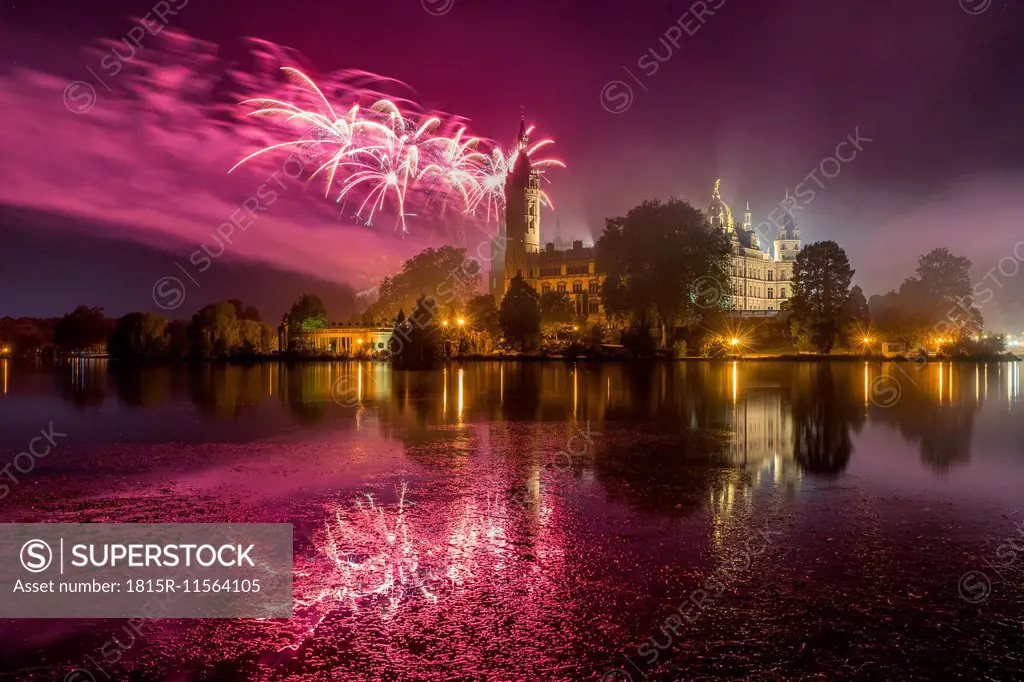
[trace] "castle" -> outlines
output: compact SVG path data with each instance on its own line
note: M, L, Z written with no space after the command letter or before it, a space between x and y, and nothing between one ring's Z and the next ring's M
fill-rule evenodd
M705 211L712 226L724 231L729 235L733 254L730 261L731 285L730 309L738 315L774 315L779 311L782 303L792 296L791 282L794 262L801 247L800 232L789 213L784 213L770 250L763 250L760 237L754 229L750 207L747 203L742 224L736 225L730 208L722 198L720 192L720 180L716 180L711 201Z
M506 211L496 239L492 241L490 291L499 305L513 277L520 276L540 294L555 291L568 294L579 317L593 320L602 316L601 287L605 276L596 269L596 249L576 239L568 249L562 242L556 226L556 240L540 248L541 196L540 177L533 169L526 151L528 141L524 121L518 139L519 154L505 184ZM720 180L715 182L711 201L705 211L710 224L728 234L732 245L730 309L737 315L773 316L792 294L791 281L794 260L801 247L800 234L790 214L785 213L770 250L763 250L757 233L752 226L752 215L748 202L742 225L735 224L731 209L720 196Z
M543 252L540 248L541 191L539 175L534 171L526 151L528 141L524 121L521 126L518 142L519 151L514 167L507 175L505 191L506 201L505 220L499 228L498 238L492 241L490 292L499 304L512 277L521 276L540 294L554 291L567 294L574 305L577 316L584 318L596 318L602 314L600 294L603 275L596 270L596 252L594 247L584 247L581 240L573 241L571 248L565 248L556 230L556 242L546 243Z

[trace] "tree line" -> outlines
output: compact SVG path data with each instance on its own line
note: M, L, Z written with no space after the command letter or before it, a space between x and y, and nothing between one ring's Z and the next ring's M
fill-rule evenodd
M170 320L162 315L144 312L131 312L119 318L108 317L103 308L81 305L49 325L43 320L31 325L26 317L0 329L5 334L12 332L10 342L14 354L54 353L71 355L84 354L105 354L117 359L145 361L193 357L229 357L270 353L277 348L277 331L263 321L258 310L235 299L206 305L196 312L190 320Z
M488 294L480 295L482 266L457 247L428 248L404 262L400 271L381 280L377 300L349 323L393 328L391 354L397 366L432 366L445 357L507 353L602 356L610 345L620 345L633 356L726 355L725 332L734 322L730 291L732 247L727 233L712 226L701 211L682 200L645 201L622 216L609 218L596 244L596 269L605 276L599 292L605 313L599 322L580 314L568 292L537 291L524 279L513 278L500 302ZM866 299L860 287L851 284L855 273L844 250L835 241L820 241L800 249L793 264L792 295L773 320L760 322L762 330L774 330L794 349L828 354L836 347L891 340L904 342L910 350L939 342L947 351L979 353L998 349L979 340L984 321L972 298L969 260L940 247L920 257L916 271L896 290ZM48 346L61 353L108 352L114 357L137 359L260 355L277 350L277 331L263 321L257 309L234 299L204 306L187 321L137 311L113 320L99 308L81 306L58 320L0 319L0 343L13 344L14 352L29 353ZM303 294L283 318L292 331L325 329L329 324L324 302L314 294Z

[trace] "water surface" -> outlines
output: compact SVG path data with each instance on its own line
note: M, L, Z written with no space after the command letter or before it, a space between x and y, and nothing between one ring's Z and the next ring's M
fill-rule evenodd
M0 621L0 675L12 679L108 679L509 680L624 679L1022 679L1024 643L1024 451L1018 364L689 362L670 364L468 363L432 373L394 372L386 364L356 363L121 369L102 361L24 364L0 363L0 467L50 423L66 437L0 500L0 521L9 522L285 522L295 524L295 617L287 621L150 620L129 634L122 621Z

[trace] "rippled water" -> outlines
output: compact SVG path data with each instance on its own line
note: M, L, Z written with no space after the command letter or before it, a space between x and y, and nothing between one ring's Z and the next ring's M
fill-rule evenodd
M650 364L470 363L434 373L399 373L382 364L258 365L116 371L102 361L25 366L2 360L0 371L0 467L50 422L67 437L0 501L3 522L285 522L295 524L295 616L288 621L145 620L135 633L118 620L0 620L0 676L12 679L258 679L361 680L1024 679L1024 435L1017 364L703 363Z

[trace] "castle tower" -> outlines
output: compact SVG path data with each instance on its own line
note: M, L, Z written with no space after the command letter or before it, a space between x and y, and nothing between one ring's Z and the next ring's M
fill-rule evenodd
M531 271L531 255L540 253L540 215L541 193L539 176L533 171L527 152L528 141L525 120L522 120L518 143L518 151L515 164L507 176L505 190L506 201L505 222L506 245L505 250L505 282L514 277L519 276L529 279L535 277L539 274Z
M563 239L561 226L560 213L556 214L556 221L554 237L554 243L556 250L562 250L568 247L568 244Z
M778 238L774 242L775 260L795 260L801 246L800 233L791 214L787 212L782 217Z
M752 230L752 213L750 208L749 201L746 204L746 208L744 213L743 228L748 232Z

